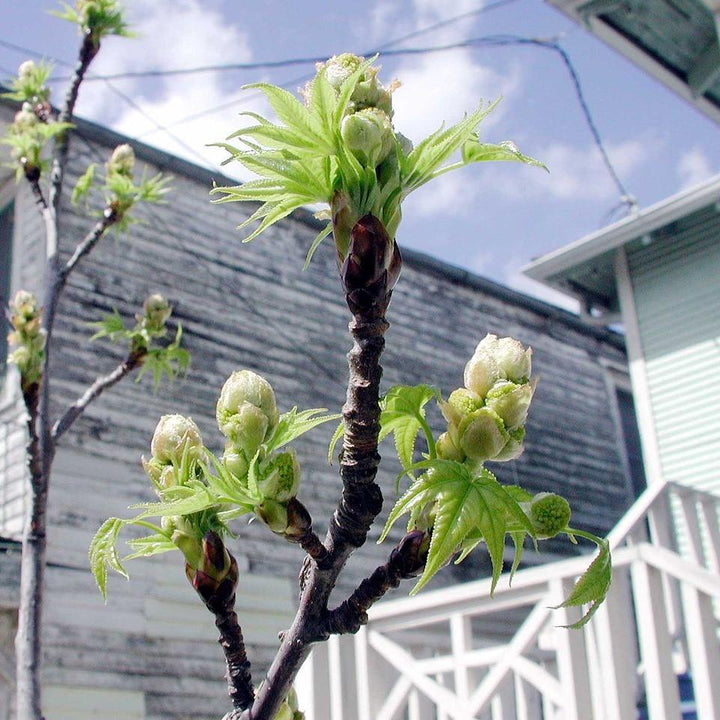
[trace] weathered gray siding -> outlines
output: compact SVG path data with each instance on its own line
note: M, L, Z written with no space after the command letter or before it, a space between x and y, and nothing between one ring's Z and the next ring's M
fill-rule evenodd
M172 300L193 360L187 379L153 394L149 380L122 383L93 404L61 442L51 491L46 678L51 687L115 688L126 693L127 720L146 714L150 719L215 716L223 706L219 651L214 647L211 616L191 602L179 557L166 555L153 562L128 563L133 581L112 580L108 608L103 608L86 567L86 549L93 532L108 515L127 515L126 505L152 496L140 464L159 416L173 411L191 415L198 423L210 448L220 451L223 442L213 422L215 404L222 381L235 369L246 367L264 374L274 386L281 409L319 407L339 410L344 398L349 314L342 299L334 256L328 242L304 273L303 258L318 229L301 213L247 246L235 229L248 209L235 205L209 206L210 175L179 161L148 151L164 171L168 162L177 171L169 204L139 211L130 235L106 239L72 276L60 308L53 351L55 410L65 407L99 374L111 370L124 353L103 342L89 344L87 324L115 307L129 319L149 292L162 292ZM625 362L618 337L584 328L572 316L414 253L407 253L404 271L390 308L384 384L431 382L447 393L462 383L463 366L485 332L514 336L533 347L539 384L527 431L527 453L516 462L495 467L501 479L536 489L558 489L572 499L578 525L602 533L608 530L629 503L629 489L618 454L618 431L613 420L602 361ZM265 667L291 604L301 555L296 546L284 545L260 524L240 524L233 546L246 570L239 616L252 643L257 667ZM338 499L339 480L325 458L331 427L314 431L296 446L305 474L300 496L309 507L322 534ZM374 545L380 527L349 565L338 596L385 558L388 549ZM102 162L109 151L98 143L110 134L85 128L94 140L74 139L70 179L89 161ZM390 440L381 451L388 459L379 477L386 497L385 515L392 504L397 466ZM90 225L66 207L61 232L74 246ZM479 559L444 574L441 583L485 572ZM263 604L257 614L258 597L277 597L277 607ZM49 695L58 711L67 694ZM37 251L17 253L28 263ZM173 603L161 621L168 596ZM203 631L203 643L190 640Z

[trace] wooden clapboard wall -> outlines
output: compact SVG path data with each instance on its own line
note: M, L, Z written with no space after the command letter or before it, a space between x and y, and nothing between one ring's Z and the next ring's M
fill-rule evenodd
M127 514L126 506L153 496L140 465L158 418L169 411L189 414L197 421L210 448L220 453L223 441L214 424L214 408L221 383L236 368L250 368L265 375L273 384L281 410L321 406L338 411L344 400L349 315L342 298L331 244L320 249L307 272L301 270L303 258L318 229L311 215L297 213L248 246L235 228L251 210L235 204L210 206L208 196L212 174L155 150L139 148L139 155L152 166L175 175L167 205L141 210L129 236L106 239L72 276L60 309L53 357L55 410L65 408L98 374L111 370L124 353L103 341L89 345L87 324L116 308L129 320L147 294L161 291L174 303L173 323L182 322L185 345L194 355L188 378L153 395L150 381L122 383L93 404L64 439L57 458L51 495L46 677L53 720L64 720L65 707L76 708L75 720L96 714L98 702L123 707L124 718L215 718L223 706L222 665L209 614L198 606L184 580L179 554L171 553L152 561L129 563L132 580L112 579L107 608L93 589L85 558L90 537L106 516ZM409 250L390 310L383 384L431 382L447 393L462 384L463 365L486 332L514 336L534 348L534 368L540 381L527 429L527 452L518 461L494 467L503 481L520 483L532 490L557 488L573 502L576 524L603 534L630 504L631 494L621 460L621 443L606 366L625 363L622 339L608 332L588 329L570 314ZM292 608L301 554L296 547L283 544L261 525L238 522L232 548L243 565L239 613L252 648L256 672L266 666ZM334 426L314 431L296 445L305 476L300 495L311 511L321 535L339 496L337 470L326 463L327 444ZM125 139L82 122L71 149L70 185L88 162L103 162L113 145ZM387 548L374 544L380 528L375 528L367 545L352 560L336 595L337 599L387 556ZM379 479L386 497L385 515L392 504L397 467L390 440L381 450L386 459ZM440 575L439 584L475 577L487 571L481 557ZM62 237L82 238L89 222L64 206ZM0 509L0 534L19 536L20 505ZM17 448L17 402L10 392L2 411ZM1 483L17 489L18 452ZM27 279L37 250L16 253ZM431 421L439 430L443 420L433 411ZM17 204L23 213L35 212L28 204Z

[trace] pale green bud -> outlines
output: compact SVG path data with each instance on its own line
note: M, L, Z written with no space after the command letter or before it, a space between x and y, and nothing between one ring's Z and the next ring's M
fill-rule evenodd
M486 406L469 414L458 427L459 445L468 457L475 461L482 462L492 459L501 451L507 442L509 435L505 429L501 418L493 411Z
M496 462L505 462L513 460L519 457L524 451L523 441L525 432L523 428L519 428L509 431L509 438L507 442L500 452L492 460Z
M175 469L172 464L166 464L162 462L155 457L153 457L148 461L142 456L141 461L146 474L153 484L159 493L169 488L177 485L178 481Z
M216 417L220 431L246 453L248 459L253 457L259 446L274 429L279 419L274 393L270 384L263 378L250 370L242 370L233 373L224 384L216 407Z
M345 117L342 122L341 133L344 143L357 159L367 167L375 167L384 160L393 148L394 140L392 125L387 114L378 108L369 107Z
M156 427L151 444L151 453L160 463L180 465L183 457L186 452L189 460L194 461L205 461L205 453L199 429L192 419L178 414L162 416Z
M531 362L532 350L523 346L520 342L510 337L501 338L489 333L478 345L475 352L483 351L493 356L501 372L503 379L508 379L514 382L525 382L531 375Z
M115 147L107 164L108 173L116 172L126 175L131 175L135 162L135 154L133 149L129 144L125 143Z
M456 445L450 433L447 432L440 435L436 442L436 448L437 456L442 459L454 460L460 462L462 462L465 458L465 452Z
M493 355L478 346L478 348L466 365L464 371L464 383L465 387L472 391L482 399L496 382L502 378L501 371L497 362Z
M298 491L301 477L300 467L294 450L289 450L270 457L261 470L262 476L258 483L258 488L263 496L280 502L285 502L296 496Z
M23 109L16 113L14 117L14 125L17 130L22 131L27 130L35 126L39 121L35 113L31 110L26 110L23 105Z
M32 60L27 60L22 62L18 68L18 79L23 80L30 78L36 70L36 63Z
M143 305L144 315L150 325L160 328L166 321L172 312L172 308L165 297L160 294L154 294L146 298Z
M330 84L338 91L344 82L357 70L365 59L361 57L348 52L332 57L323 64L318 65L318 71L324 70L325 77Z
M532 383L525 383L521 385L508 381L498 381L488 392L486 398L486 406L495 411L502 419L506 429L510 430L522 426L526 420L534 389Z
M265 499L261 505L255 506L254 510L259 519L265 524L274 532L278 534L282 534L286 531L288 524L288 517L287 508L281 503L271 499Z
M23 375L32 362L32 354L29 348L25 345L21 345L8 355L8 362L16 365Z
M174 516L172 519L175 528L171 536L171 540L181 551L185 557L186 563L193 569L197 569L201 566L203 555L202 541L197 536L185 517L181 516Z
M222 462L230 473L236 478L240 480L245 480L249 469L249 464L244 453L240 451L230 442L226 444L222 458Z
M538 533L539 538L552 538L567 527L571 516L570 506L566 499L553 493L544 492L535 495L530 506L530 518Z
M460 388L453 391L448 398L447 402L441 402L441 408L442 414L449 423L459 425L467 415L483 406L483 400L478 394L466 388Z
M25 290L18 290L10 303L10 308L13 315L21 316L26 319L34 317L38 311L38 304L35 295Z

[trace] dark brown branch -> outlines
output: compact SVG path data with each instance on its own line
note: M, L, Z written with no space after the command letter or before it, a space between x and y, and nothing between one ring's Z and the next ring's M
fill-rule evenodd
M88 405L106 390L114 385L142 364L147 353L144 349L130 352L127 358L110 373L102 377L97 378L87 389L63 414L55 423L52 429L52 439L56 442L71 426L78 417L84 412Z
M340 467L343 489L341 501L331 521L325 544L329 556L322 565L312 562L304 573L299 608L292 625L283 637L281 646L251 709L242 715L244 720L272 720L288 692L298 670L307 657L313 643L327 638L327 604L339 574L353 551L365 542L369 528L382 507L382 494L375 478L380 458L377 451L379 427L379 388L382 371L380 357L384 347L384 334L388 327L385 314L399 269L399 251L378 220L369 215L360 220L352 230L350 247L341 271L347 302L354 317L349 326L354 344L348 355L349 377L346 402L343 411L345 430Z
M32 173L26 171L25 176L31 188L36 205L44 220L45 219L45 215L49 210L49 208L43 192L39 182L40 174L33 169Z
M392 551L387 562L377 568L368 578L364 579L348 599L328 614L326 627L329 634L344 634L357 632L361 626L367 623L367 610L390 589L397 588L401 580L415 577L423 568L426 562L429 539L426 533L417 530L407 534Z
M284 537L290 542L299 544L311 559L321 566L325 565L329 555L327 549L312 528L312 519L306 507L296 498L292 498L287 502L288 524Z
M102 220L98 221L91 230L77 246L72 255L66 263L59 271L60 285L64 285L68 277L79 261L91 251L109 228L117 221L117 214L112 208L108 207L104 211Z
M186 572L190 582L208 609L215 617L215 623L220 633L219 642L225 655L227 671L228 694L231 700L235 711L242 711L253 705L254 693L249 661L246 653L243 635L234 609L238 579L238 569L236 560L226 549L220 537L214 531L210 531L203 537L203 566L206 570L194 569L186 564ZM221 579L216 579L213 575L218 572Z

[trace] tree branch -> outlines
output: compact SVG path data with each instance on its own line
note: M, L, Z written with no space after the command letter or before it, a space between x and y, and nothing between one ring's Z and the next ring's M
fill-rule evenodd
M42 588L44 580L46 541L46 531L47 479L43 471L42 448L38 431L38 415L40 387L37 382L23 389L23 397L27 411L27 428L28 432L27 461L30 477L31 501L31 512L24 529L21 563L21 581L19 604L18 628L16 640L17 694L17 708L18 718L41 718L40 699L40 634L42 610Z
M117 214L112 208L108 207L104 211L102 220L98 221L92 229L76 247L72 255L66 263L59 271L59 279L62 287L66 282L68 277L80 260L90 252L105 233L117 220Z
M345 260L341 273L348 305L353 315L349 328L355 344L348 354L349 376L346 402L343 408L345 431L340 466L343 489L341 501L331 521L325 543L329 556L322 566L312 561L304 573L299 608L291 627L283 637L281 645L252 707L242 715L243 720L272 720L288 692L298 670L309 654L312 643L327 639L327 603L338 576L353 551L365 542L369 528L382 507L382 493L375 480L380 457L377 451L380 413L379 388L382 371L380 359L384 346L384 334L389 326L384 317L399 270L399 252L379 220L368 214L353 227L347 258L352 258L352 265ZM389 256L395 261L392 273L378 260Z
M401 580L413 578L422 571L426 561L429 539L426 533L417 530L408 533L392 551L387 562L377 568L368 578L364 579L348 599L328 614L326 622L326 629L329 634L344 634L357 632L361 626L367 623L367 610L391 588L397 588Z
M110 373L102 377L97 378L93 383L63 414L54 424L51 435L55 443L71 426L78 417L84 412L88 405L110 387L117 383L136 368L141 365L148 352L144 349L131 351L125 360L121 363Z

